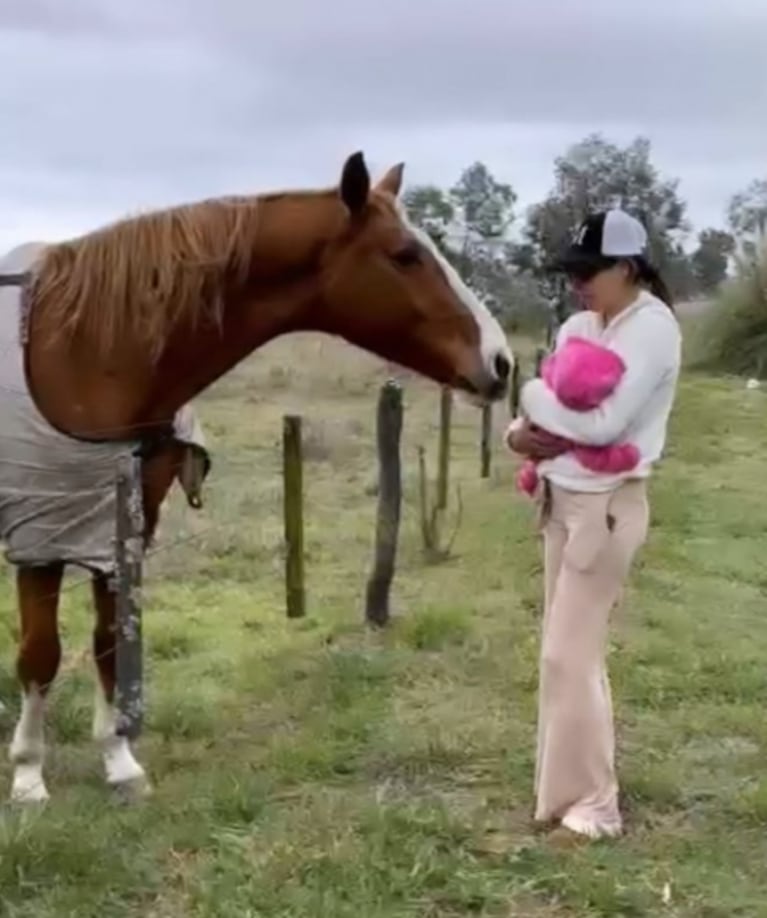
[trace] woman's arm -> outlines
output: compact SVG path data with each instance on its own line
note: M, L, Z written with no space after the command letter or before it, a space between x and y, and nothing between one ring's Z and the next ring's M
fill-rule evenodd
M513 421L509 426L504 437L504 441L507 447L511 451L535 460L552 459L572 448L572 444L568 441L542 430L537 430L531 426L527 418L520 416Z
M663 378L680 363L680 336L678 326L673 316L649 311L633 329L631 339L616 350L622 355L627 367L625 375L612 394L597 408L584 412L577 412L564 407L541 379L530 380L522 389L520 405L525 414L537 425L553 433L585 445L602 446L616 441Z

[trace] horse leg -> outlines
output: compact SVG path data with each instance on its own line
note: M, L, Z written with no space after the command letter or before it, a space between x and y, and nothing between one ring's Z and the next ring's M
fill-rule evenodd
M46 567L34 568L21 567L17 573L17 588L21 622L21 642L17 660L17 673L23 689L21 713L15 729L10 748L10 759L14 766L11 800L21 802L41 802L49 797L42 774L44 757L44 716L46 695L57 673L61 657L61 650L57 619L60 588L63 576L63 565L55 564Z
M95 576L93 580L93 594L96 611L96 622L93 639L93 650L99 678L94 709L93 738L100 743L108 784L130 797L143 796L151 792L151 787L143 768L134 757L127 737L118 736L116 731L118 714L114 702L116 679L116 600L105 576ZM183 455L177 447L162 452L145 466L142 493L145 529L144 536L144 548L148 546L157 524L160 505L179 470Z
M95 699L93 723L93 738L100 744L107 782L116 790L131 797L146 796L151 790L145 772L132 753L128 738L117 734L118 713L114 701L116 678L116 601L105 576L96 575L92 582L96 621L93 637L93 650L98 676Z

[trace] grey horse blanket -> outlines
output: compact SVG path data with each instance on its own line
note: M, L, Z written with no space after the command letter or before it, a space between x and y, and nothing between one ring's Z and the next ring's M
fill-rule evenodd
M36 408L27 388L20 337L22 298L20 285L0 286L0 539L4 543L6 560L18 565L40 565L56 561L79 565L89 570L109 574L113 571L116 515L115 477L119 457L127 457L139 444L135 442L88 443L66 436L52 427ZM175 438L188 448L179 478L191 506L199 507L199 488L210 467L203 431L191 406L185 405L174 420ZM0 258L0 276L29 271L45 246L40 243L26 243Z

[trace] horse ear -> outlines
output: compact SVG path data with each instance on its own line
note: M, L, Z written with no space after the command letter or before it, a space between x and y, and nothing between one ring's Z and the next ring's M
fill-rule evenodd
M352 215L358 215L367 205L370 188L370 177L362 152L358 151L348 157L344 165L340 185L340 194L342 199Z
M378 183L378 188L389 193L396 198L399 194L402 186L403 176L405 165L403 161L391 167Z

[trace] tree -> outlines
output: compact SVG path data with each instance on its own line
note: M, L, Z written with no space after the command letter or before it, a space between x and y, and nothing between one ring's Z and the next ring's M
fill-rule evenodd
M451 197L460 213L465 231L477 241L483 242L504 237L514 218L513 209L517 196L511 185L498 182L483 163L475 162L463 171L457 183L451 190Z
M509 266L504 245L507 233L514 220L513 208L517 197L511 185L497 181L484 163L477 161L463 170L457 182L449 192L455 208L457 219L456 235L458 268L476 292L497 315L504 312L509 290Z
M455 208L448 194L437 186L426 184L412 187L406 191L403 197L404 204L411 220L419 227L426 231L443 252L448 252L448 242L447 237L451 226L455 218Z
M647 228L649 255L679 294L685 295L689 270L680 239L688 230L685 214L686 205L678 195L678 179L662 179L650 158L650 141L640 136L623 148L607 141L600 134L590 134L555 160L555 186L546 199L529 210L522 244L515 246L514 261L520 269L532 273L538 280L546 296L562 305L560 319L574 305L567 301L562 279L546 272L545 268L570 241L578 225L590 212L618 205L641 220Z
M714 291L725 279L727 275L728 261L735 248L735 238L728 232L712 228L701 231L698 237L698 246L691 258L691 266L697 289L700 293L709 293Z
M484 163L476 161L462 171L456 183L447 192L433 185L413 186L405 192L404 200L410 219L427 232L478 295L502 321L511 322L516 311L523 311L527 322L530 312L540 308L540 303L531 301L529 288L515 283L509 247L508 232L514 221L514 208L517 198L512 186L497 180Z
M731 230L744 255L753 260L758 242L767 235L767 179L759 179L753 181L742 191L733 196L728 207L728 223Z

